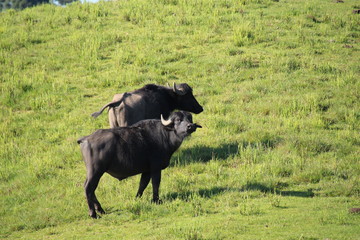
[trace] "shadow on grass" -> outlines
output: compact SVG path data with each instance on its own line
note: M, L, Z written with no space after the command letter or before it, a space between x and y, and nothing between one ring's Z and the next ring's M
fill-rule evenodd
M213 159L222 160L226 159L230 156L238 153L238 144L224 144L214 148L206 146L196 146L185 150L181 150L173 157L174 161L171 162L171 166L181 166L197 162L207 162Z
M197 191L185 191L168 193L168 194L164 196L164 199L167 201L173 201L177 199L184 200L189 200L193 195L197 194L204 198L211 198L213 197L221 194L228 191L232 191L230 189L222 187L214 187L210 189L201 189Z
M255 191L259 191L263 193L269 193L276 194L282 196L288 196L297 197L310 198L314 196L313 190L303 191L283 191L272 188L259 183L250 183L252 184L247 184L240 188L213 187L208 189L200 189L197 191L189 191L175 192L169 193L163 197L167 201L173 201L177 199L184 200L189 200L192 196L197 195L203 198L212 198L219 195L223 194L227 192L238 192Z
M165 202L171 202L176 200L189 201L196 195L200 196L202 198L206 199L210 199L214 197L219 196L228 192L238 192L255 191L259 191L263 193L276 194L282 196L288 196L297 197L310 198L314 196L313 190L303 191L282 191L271 188L259 183L250 183L252 184L247 184L240 188L224 187L220 187L216 186L211 188L206 188L195 191L191 191L171 192L162 197ZM125 211L120 209L110 207L110 208L106 209L106 214L112 214L121 215ZM279 208L285 208L287 207L276 206ZM134 196L134 202L136 199Z
M170 166L182 166L193 163L198 162L207 162L211 160L224 160L232 156L239 154L239 149L254 148L252 149L260 148L264 149L274 148L278 142L278 140L273 140L265 139L258 142L244 142L226 143L216 147L212 147L199 145L187 149L181 150L174 155Z
M115 207L108 207L110 208L105 208L106 215L107 214L115 214L119 215L124 212L123 210L114 208Z
M254 182L256 183L249 183L245 185L242 189L242 191L249 190L255 190L260 191L264 193L272 193L277 194L283 196L303 197L312 197L315 195L311 188L307 191L286 191L278 190L278 188L286 187L289 185L285 183L281 184L283 185L278 185L275 187L270 187L260 183Z

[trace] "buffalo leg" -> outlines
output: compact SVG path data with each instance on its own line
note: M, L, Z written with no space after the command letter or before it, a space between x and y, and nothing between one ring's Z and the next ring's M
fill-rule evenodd
M156 171L151 174L152 183L153 191L153 199L152 201L157 204L161 204L162 203L160 199L159 198L159 190L161 179L161 171Z
M105 212L101 206L101 205L97 199L97 196L96 198L95 194L94 192L93 199L94 205L96 210L101 214L105 214Z
M136 195L136 197L141 197L144 191L149 183L151 178L151 174L149 173L143 173L141 176L140 183L138 191Z
M96 174L88 174L87 180L86 180L84 188L85 188L85 194L87 199L89 210L89 215L93 218L97 218L95 207L101 212L105 212L104 211L101 207L101 206L96 197L95 192L96 189L98 185L100 179L103 174L104 173L98 173Z
M96 194L93 194L92 199L92 200L94 204L93 204L96 210L102 214L105 214L105 212L102 208L100 204L95 195ZM85 188L87 186L88 180L87 178L84 185Z
M113 128L118 127L117 121L116 119L115 108L113 107L109 107L108 115L109 119L110 128Z

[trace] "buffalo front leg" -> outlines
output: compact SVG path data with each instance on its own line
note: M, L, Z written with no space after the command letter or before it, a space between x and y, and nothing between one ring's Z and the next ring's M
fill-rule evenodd
M95 174L88 174L87 179L85 182L85 186L84 187L88 205L89 209L89 215L93 218L97 218L97 214L96 213L95 208L100 212L104 212L104 210L102 209L100 204L96 197L95 192L96 189L98 185L100 179L103 174L104 173L99 173Z
M136 195L136 197L141 197L144 191L149 183L151 178L151 174L149 173L142 173L140 181L140 183L138 191Z
M153 191L153 199L152 201L157 204L161 204L162 202L159 198L159 190L161 179L161 171L156 171L151 174L152 183Z

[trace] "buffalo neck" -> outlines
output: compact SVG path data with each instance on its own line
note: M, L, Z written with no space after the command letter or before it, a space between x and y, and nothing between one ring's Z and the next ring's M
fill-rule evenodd
M160 121L159 122L160 127L159 129L163 138L161 142L162 146L167 146L167 147L171 152L171 154L177 150L180 146L181 145L184 138L184 137L179 136L176 131L177 130L171 129L173 130L168 129L164 126L162 125Z
M183 141L185 137L183 136L179 136L175 130L172 130L168 132L169 137L169 141L174 150L174 152L179 148Z
M174 111L178 107L176 103L177 99L176 93L170 88L164 88L164 92L166 96L166 100L168 104L169 108L170 113L171 112Z
M159 148L165 148L171 151L171 154L177 150L180 146L184 138L177 133L175 129L169 129L162 124L160 120L151 120L149 121L153 121L154 125L152 125L149 129L149 133L153 136L154 140L158 144Z
M153 139L151 141L158 150L163 151L170 150L171 154L177 150L180 146L184 138L184 137L179 136L174 129L169 129L162 124L160 120L150 119L152 120L145 120L141 121L134 125L132 126L136 128L140 127L142 129L142 135L146 136L146 138L151 139Z

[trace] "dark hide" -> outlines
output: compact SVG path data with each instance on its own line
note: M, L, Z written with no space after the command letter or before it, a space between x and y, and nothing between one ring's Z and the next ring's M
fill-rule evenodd
M137 193L137 197L141 197L150 180L152 180L153 192L153 201L159 203L159 188L161 177L161 170L169 166L169 162L172 155L180 146L185 137L189 135L201 126L193 123L191 114L187 112L176 112L171 114L167 122L154 119L141 121L129 127L124 127L98 130L92 134L77 140L80 145L84 161L86 165L87 175L84 187L89 209L89 215L95 219L97 216L95 209L101 214L105 213L95 195L95 191L100 179L105 172L118 179L121 180L134 175L142 174L139 188Z
M122 126L129 126L141 120L148 119L160 119L161 113L166 119L170 114L170 113L176 109L192 112L197 114L202 112L203 108L197 101L193 95L191 87L188 84L185 83L181 84L174 84L173 88L150 84L143 87L132 92L128 92L114 95L113 101L103 106L101 110L92 114L93 117L97 117L107 108L109 108L109 122L111 128Z

